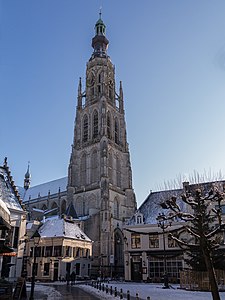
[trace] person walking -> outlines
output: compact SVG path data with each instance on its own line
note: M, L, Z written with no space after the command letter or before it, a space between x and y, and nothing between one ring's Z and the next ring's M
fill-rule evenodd
M76 275L74 271L71 273L71 285L74 285L75 283Z

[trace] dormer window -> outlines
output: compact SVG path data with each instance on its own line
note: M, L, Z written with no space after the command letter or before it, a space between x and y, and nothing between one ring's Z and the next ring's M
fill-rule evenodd
M135 215L135 222L138 226L138 224L143 224L143 214L139 213Z

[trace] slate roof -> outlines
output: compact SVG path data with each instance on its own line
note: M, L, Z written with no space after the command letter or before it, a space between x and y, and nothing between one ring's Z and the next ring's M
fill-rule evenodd
M42 238L49 237L62 237L74 239L76 240L87 241L91 242L91 239L81 230L77 224L72 221L63 219L55 218L51 219L47 219L44 224L40 227L38 231L39 233Z
M177 197L177 203L180 207L182 211L187 211L188 208L185 203L181 200L181 196L184 192L183 188L180 189L168 190L163 191L151 192L146 199L141 205L137 211L143 214L144 223L147 224L157 224L156 219L156 218L159 214L160 213L164 213L165 215L170 212L170 210L163 208L161 204L172 197L173 196ZM209 191L212 186L217 186L221 189L223 190L223 186L225 185L225 181L221 180L222 181L215 181L203 183L189 184L188 185L188 189L193 190L193 191L197 188L201 187L201 189L205 192ZM134 216L128 221L127 225L134 225L135 223L135 216Z
M49 190L51 195L53 194L57 194L59 192L59 188L60 188L60 192L64 192L68 189L67 188L68 176L51 181L38 185L31 187L28 189L23 200L23 202L25 202L31 199L37 199L39 196L42 197L48 196Z
M23 211L23 210L20 203L20 199L18 195L16 195L16 191L15 188L17 188L13 185L12 184L12 178L7 171L7 168L3 167L0 167L0 199L4 202L6 206L9 210L12 209L19 211Z

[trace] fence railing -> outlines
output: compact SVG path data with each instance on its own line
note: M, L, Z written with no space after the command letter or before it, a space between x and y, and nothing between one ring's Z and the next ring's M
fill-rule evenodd
M122 289L118 290L117 287L113 287L108 284L105 284L101 282L97 281L93 281L88 283L87 284L92 286L100 291L104 292L109 295L113 296L118 299L118 298L121 299L132 300L130 299L140 300L139 294L137 292L135 297L131 297L130 292L129 290L125 291L121 288ZM147 300L151 300L151 299L149 295L146 299Z
M180 286L182 289L193 290L206 291L210 291L211 287L209 279L208 272L204 272L189 270L185 270L180 272ZM225 289L225 271L221 270L215 270L218 286L220 291L224 291Z

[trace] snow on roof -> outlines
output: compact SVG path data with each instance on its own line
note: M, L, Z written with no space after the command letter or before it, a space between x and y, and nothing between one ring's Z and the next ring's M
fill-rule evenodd
M50 193L51 194L56 194L59 192L59 188L60 188L60 192L63 192L67 190L67 185L68 177L64 177L55 180L38 185L32 187L28 189L23 200L25 202L31 199L35 199L39 197L49 196L48 195L49 191Z
M77 240L90 241L92 240L80 229L78 225L71 221L57 218L58 219L47 219L45 223L39 228L39 233L42 238L47 237L65 237Z
M0 198L5 204L8 209L13 209L21 211L23 211L23 210L19 202L19 200L15 193L8 177L8 175L5 169L6 168L0 167Z
M186 211L188 210L187 205L181 200L181 196L185 190L182 188L178 189L174 189L155 192L151 192L146 199L141 205L137 211L143 214L144 222L146 224L155 224L157 223L156 218L159 214L160 213L164 213L165 215L170 212L170 210L165 208L164 208L162 204L167 200L171 199L172 196L175 196L177 199L177 203L180 207L182 211ZM225 184L225 180L219 180L221 181L217 181L189 184L188 182L188 188L193 191L198 188L201 188L205 193L210 190L213 186L222 189ZM133 216L127 223L127 225L134 225L135 223L135 216Z
M175 196L179 198L179 197L182 193L183 189L179 189L175 190L170 190L155 192L151 192L141 206L139 207L138 212L142 213L143 215L145 225L146 224L155 224L157 223L156 218L159 214L160 213L164 212L166 215L169 210L167 209L163 209L161 205L162 203L171 198L171 196ZM135 215L128 221L127 225L134 225L135 223ZM184 206L184 202L177 200L179 201L179 205L182 207Z

